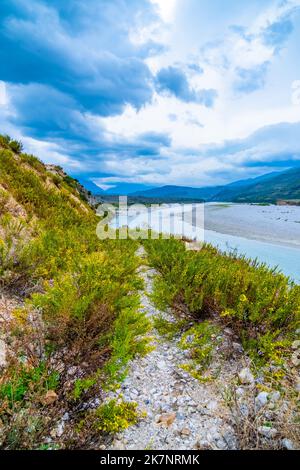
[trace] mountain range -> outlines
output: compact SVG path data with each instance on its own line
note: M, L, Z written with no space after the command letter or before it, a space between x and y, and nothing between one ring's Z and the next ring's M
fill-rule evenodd
M199 200L207 202L212 201L240 202L269 203L274 203L280 200L300 200L300 168L295 168L282 172L273 172L252 179L242 180L222 186L197 188L178 186L165 186L142 191L135 192L130 196L150 198L171 199L188 199Z

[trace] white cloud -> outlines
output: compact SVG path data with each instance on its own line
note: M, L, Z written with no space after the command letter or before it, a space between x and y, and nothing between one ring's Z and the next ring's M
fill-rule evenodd
M94 184L104 191L106 191L115 187L115 185L104 184L102 181L104 180L100 178L96 178L91 180Z
M6 82L0 81L0 106L5 106L7 104L6 87L5 83Z
M24 144L27 152L37 155L46 163L61 165L66 169L70 171L79 170L84 168L82 164L77 160L70 158L60 147L57 143L43 141L20 135L16 137L21 140Z
M164 22L171 22L174 18L175 11L177 2L177 0L152 0L150 1L158 6L158 10Z
M292 124L300 121L299 106L294 106L300 95L297 81L292 89L292 81L298 78L299 62L297 62L299 44L293 36L295 52L288 53L283 47L290 38L289 25L278 43L278 24L285 21L300 3L300 0L255 0L255 16L248 2L227 1L226 13L215 9L222 1L201 1L207 10L202 19L198 0L150 0L156 5L159 16L153 15L135 22L126 22L121 37L125 39L130 23L129 41L123 44L114 33L104 34L106 30L103 23L103 37L92 35L90 43L82 37L84 55L88 55L89 44L95 46L95 39L100 40L99 49L92 51L91 71L93 69L94 59L102 54L101 45L107 42L113 61L120 56L120 64L125 64L134 50L140 51L136 59L144 70L144 62L149 66L153 76L148 72L140 82L131 82L126 70L120 65L114 69L112 101L117 100L120 92L120 84L124 81L129 98L124 99L114 114L104 117L93 108L90 113L84 113L76 125L73 114L67 115L63 125L70 124L76 135L85 135L84 146L89 138L93 146L90 153L78 145L77 154L68 143L67 137L64 146L57 140L57 144L23 137L14 132L14 137L23 138L27 150L41 156L45 161L57 163L74 172L95 171L95 175L105 175L92 181L104 190L110 189L118 182L161 184L189 184L195 186L220 183L225 179L233 179L237 176L245 177L259 171L263 162L270 163L273 154L274 161L290 151L295 151L299 148L287 141L286 148L277 136L266 144L261 142L257 145L247 138L258 129L283 122ZM186 75L188 84L192 90L217 89L218 95L214 107L209 109L197 103L180 101L173 96L163 96L154 92L155 76L160 68L177 67ZM153 153L145 153L150 143L142 141L140 154L134 147L140 135L153 133L171 136L171 146L158 144ZM29 121L31 109L27 105L22 108L23 122L27 129L41 123L42 114L38 108L33 124ZM0 81L0 122L8 107L3 107L11 94L9 86ZM76 42L71 35L65 49L74 53L74 70L79 70L78 65L83 55L79 54ZM130 99L131 91L144 94L143 87L146 83L146 99L141 99L138 106ZM245 139L250 147L234 150L225 142L236 142L240 139ZM163 42L159 52L145 58L147 48L158 42ZM83 80L83 86L94 89L93 73ZM275 25L275 40L272 32L270 41L266 41L265 36L269 27ZM186 5L190 5L190 10L181 23L181 13L187 13ZM126 149L122 154L117 148L123 141ZM111 13L108 17L114 25L118 23ZM300 39L299 20L294 26ZM101 96L104 102L108 92L105 87ZM61 122L61 114L54 110L49 116L56 114ZM190 23L194 29L193 34L189 34ZM198 19L192 6L197 7ZM258 163L249 168L248 162ZM53 107L53 103L48 99L47 104ZM47 39L52 43L56 36ZM126 2L120 2L126 10ZM129 55L123 53L129 47ZM255 73L251 84L251 72ZM74 157L67 155L68 149ZM275 156L278 149L281 155ZM247 95L247 80L249 87Z

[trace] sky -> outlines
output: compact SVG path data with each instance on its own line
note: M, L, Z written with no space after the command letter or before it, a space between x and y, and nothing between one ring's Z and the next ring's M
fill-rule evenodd
M0 0L0 131L22 140L26 151L38 155L43 161L60 165L71 175L109 192L129 192L140 188L166 185L203 186L222 184L300 165L300 0L78 0Z

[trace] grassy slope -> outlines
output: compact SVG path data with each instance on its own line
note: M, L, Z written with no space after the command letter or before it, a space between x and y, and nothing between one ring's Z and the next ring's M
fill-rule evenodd
M104 387L114 386L122 377L128 360L138 353L146 351L147 341L142 339L149 326L143 315L137 313L139 302L137 291L141 286L136 273L138 261L134 254L137 246L136 242L115 240L101 241L96 236L97 217L87 203L75 180L49 171L36 157L22 153L22 147L2 137L0 141L0 281L3 298L18 298L19 308L10 309L1 320L7 345L7 364L0 381L1 440L3 448L39 448L47 445L46 438L64 413L69 412L70 422L62 436L53 437L52 446L89 447L91 440L98 443L107 435L100 429L102 406L96 411L80 411L80 406L96 397L101 401ZM116 411L126 415L126 406ZM116 419L116 413L112 413L112 420Z

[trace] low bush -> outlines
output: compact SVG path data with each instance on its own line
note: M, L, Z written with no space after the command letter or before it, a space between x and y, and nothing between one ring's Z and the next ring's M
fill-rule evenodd
M160 274L156 279L154 285L155 289L154 298L158 299L165 298L163 303L172 306L175 311L181 315L191 315L197 323L209 317L234 329L251 355L258 360L260 364L282 357L287 351L295 330L299 326L300 312L300 286L295 284L283 275L256 261L251 261L233 254L224 254L211 246L205 244L199 252L186 251L183 243L178 240L145 240L144 244L148 252L150 264L158 270Z
M209 365L217 342L216 337L219 332L219 329L208 321L203 322L195 325L184 333L180 342L180 346L182 349L190 351L191 362L184 365L183 368L189 372L196 378L201 381L206 379L203 378L203 374Z
M115 400L110 400L110 401L100 406L93 414L94 422L94 426L96 430L101 431L108 433L114 433L119 432L125 429L134 424L139 420L140 414L137 410L137 403L133 402L123 402L125 401L118 402Z

